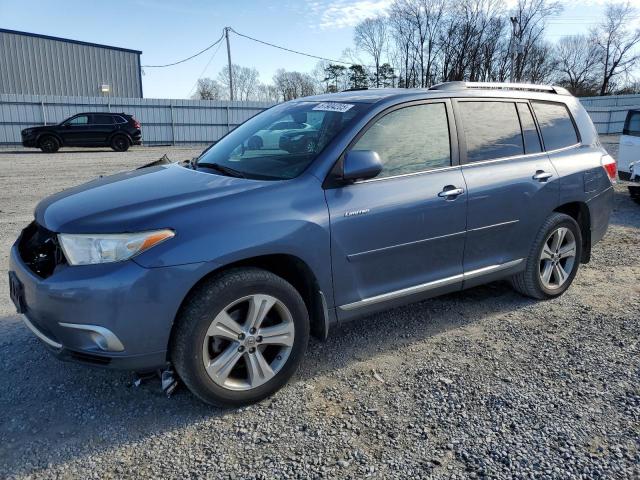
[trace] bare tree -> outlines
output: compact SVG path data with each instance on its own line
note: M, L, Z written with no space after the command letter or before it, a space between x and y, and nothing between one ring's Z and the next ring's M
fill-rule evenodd
M197 81L196 91L192 97L193 99L210 100L219 100L221 97L221 85L216 81L209 78L202 78Z
M562 11L562 6L558 1L540 0L518 0L513 13L517 20L518 27L516 33L517 40L521 47L521 51L518 53L515 65L515 81L521 81L525 79L531 81L531 78L526 78L525 73L530 57L537 54L536 50L543 39L544 32L546 25L546 20L551 16L556 15Z
M278 69L273 78L274 85L280 97L284 101L288 101L297 98L315 94L315 81L310 75L294 71L287 71L283 69Z
M369 18L364 20L355 27L354 32L354 41L357 47L363 50L373 58L375 67L375 86L380 88L380 68L382 56L387 42L387 26L384 18L379 17L377 18Z
M410 15L407 9L405 0L396 0L390 7L388 20L393 41L393 47L392 64L399 73L399 86L407 88L416 86L416 75L415 57L413 49L415 33L412 24Z
M260 83L256 88L255 96L255 100L259 101L272 102L277 102L280 100L280 96L278 90L275 85Z
M585 35L573 35L560 38L554 50L555 66L557 74L557 83L567 88L575 95L594 95L597 91L596 67L600 63L599 52L591 38Z
M601 81L600 86L600 95L610 94L613 89L613 81L618 75L629 73L637 63L640 56L636 48L640 42L640 27L633 30L627 27L631 20L636 18L637 10L628 2L624 4L615 4L611 3L606 6L604 20L591 31L596 47L599 52Z
M234 98L241 101L245 101L253 99L256 89L259 84L259 73L257 69L248 67L244 67L236 64L232 64L233 85L234 93ZM229 75L228 68L224 67L218 75L218 82L222 85L224 98L229 98Z
M553 55L553 49L552 45L546 42L538 42L530 47L528 54L528 59L523 71L523 76L528 82L538 84L546 84L551 83L556 66L556 61Z

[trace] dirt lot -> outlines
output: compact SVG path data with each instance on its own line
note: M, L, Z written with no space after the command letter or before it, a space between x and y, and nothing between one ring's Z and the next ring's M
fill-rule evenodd
M215 478L471 478L639 478L640 468L640 206L631 202L623 185L616 188L616 206L608 235L594 250L591 264L583 265L571 289L561 299L539 303L517 296L502 282L400 308L362 320L336 332L325 344L313 341L300 372L279 394L258 405L236 410L211 409L197 401L183 388L165 399L155 379L133 388L130 373L98 370L54 361L13 312L8 296L6 275L9 247L19 232L31 219L34 206L44 196L105 173L136 167L159 157L166 149L152 148L120 154L107 151L68 151L53 155L0 152L0 379L0 478L114 478L151 476L162 478L210 477ZM169 149L170 159L188 159L199 149Z

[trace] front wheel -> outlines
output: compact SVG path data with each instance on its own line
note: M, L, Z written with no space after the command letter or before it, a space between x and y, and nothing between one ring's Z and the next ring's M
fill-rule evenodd
M216 276L199 287L190 297L178 317L170 348L171 359L178 374L190 391L207 403L220 406L237 406L256 402L270 395L282 387L295 372L305 353L309 335L309 319L305 303L296 289L283 279L267 271L253 268L231 270Z
M58 151L60 147L60 143L56 137L48 135L40 139L39 148L45 153L54 153Z
M578 270L582 251L582 239L580 227L572 217L559 213L555 213L549 216L539 231L526 261L526 267L524 271L512 277L511 282L514 288L524 295L538 299L548 299L556 297L564 293L571 284Z

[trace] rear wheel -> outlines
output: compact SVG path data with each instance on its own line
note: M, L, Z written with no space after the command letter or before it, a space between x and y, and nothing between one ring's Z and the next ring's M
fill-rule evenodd
M582 244L582 239L580 227L572 217L559 213L553 213L544 223L537 235L527 260L526 269L513 277L511 281L515 289L524 295L538 299L547 299L559 296L570 286L578 270L581 256Z
M39 148L45 153L54 153L58 151L60 147L60 142L55 136L48 135L41 138L39 142Z
M207 403L222 406L236 406L256 402L270 395L282 387L295 372L306 350L309 334L308 314L303 300L293 286L281 278L267 271L251 268L230 270L206 282L193 293L179 316L170 347L171 359L180 378L194 394Z
M112 138L111 143L111 147L114 151L123 152L127 151L130 145L129 139L124 135L117 135Z

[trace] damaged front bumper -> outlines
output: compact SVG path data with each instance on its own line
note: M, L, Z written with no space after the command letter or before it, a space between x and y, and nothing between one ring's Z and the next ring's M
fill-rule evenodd
M25 324L47 347L57 358L103 367L141 371L160 369L166 366L169 338L175 317L184 297L202 275L202 263L156 268L144 268L132 260L109 264L74 266L59 264L47 275L41 274L45 269L38 263L40 274L33 272L34 264L23 260L18 247L20 238L11 250L9 274L11 295L18 311L24 315Z

